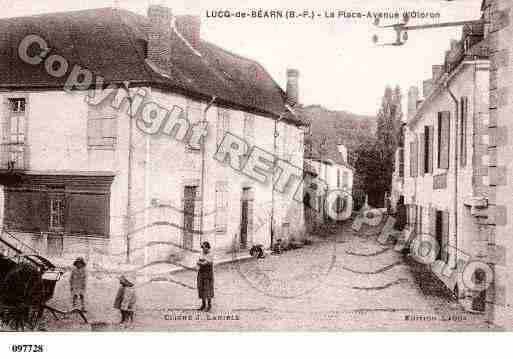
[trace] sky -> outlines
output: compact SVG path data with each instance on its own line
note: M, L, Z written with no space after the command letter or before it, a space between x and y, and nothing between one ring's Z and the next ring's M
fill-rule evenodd
M423 80L431 77L431 66L442 62L451 40L461 38L461 27L425 30L410 32L408 40L404 46L376 46L372 41L372 36L376 33L382 42L392 41L395 35L393 30L376 28L370 19L326 18L323 13L331 11L391 12L416 11L439 13L440 17L436 19L411 19L408 25L479 19L481 0L318 0L314 1L296 0L217 0L213 2L190 0L41 0L34 1L13 0L0 0L2 11L1 17L9 17L83 9L115 6L143 14L150 3L168 6L177 14L196 14L202 17L201 37L237 54L249 57L260 62L280 85L285 89L287 68L299 69L300 101L305 105L318 104L332 110L342 110L367 115L376 114L386 85L399 85L405 96L410 85L421 86ZM206 16L216 10L243 11L260 10L312 10L322 15L315 19L299 19L215 18ZM382 20L383 24L394 23L389 20Z

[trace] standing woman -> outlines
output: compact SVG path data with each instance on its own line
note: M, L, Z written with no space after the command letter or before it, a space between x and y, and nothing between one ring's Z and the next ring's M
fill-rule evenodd
M211 311L211 300L214 296L214 287L213 264L213 256L209 253L211 248L209 242L204 241L201 245L202 253L200 257L197 262L198 269L197 282L198 296L202 301L202 305L199 310Z

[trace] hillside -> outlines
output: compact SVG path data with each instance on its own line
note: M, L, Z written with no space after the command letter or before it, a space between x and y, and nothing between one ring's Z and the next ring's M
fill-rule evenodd
M326 136L326 156L338 162L338 154L337 145L341 143L347 147L349 152L350 164L355 164L351 161L353 153L361 143L374 138L376 131L376 118L371 116L363 116L344 111L331 111L319 105L312 105L304 108L305 113L311 123L312 140L312 156L318 156L320 144L324 136Z

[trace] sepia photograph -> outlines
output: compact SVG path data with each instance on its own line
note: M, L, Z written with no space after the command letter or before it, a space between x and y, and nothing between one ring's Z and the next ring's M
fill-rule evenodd
M0 332L1 353L48 353L45 338L63 338L64 333L78 335L94 347L94 331L114 336L135 333L202 335L224 332L236 341L247 333L273 335L306 333L343 333L509 332L513 330L513 245L509 236L513 233L513 134L513 92L508 89L513 80L513 0L390 0L248 1L220 0L213 2L174 0L0 0Z

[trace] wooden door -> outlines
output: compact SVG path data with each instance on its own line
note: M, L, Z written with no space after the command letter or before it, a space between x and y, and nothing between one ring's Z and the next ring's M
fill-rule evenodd
M184 213L183 236L183 247L186 249L192 249L193 247L195 210L195 204L197 193L197 186L185 186L184 191L184 202L183 209Z

